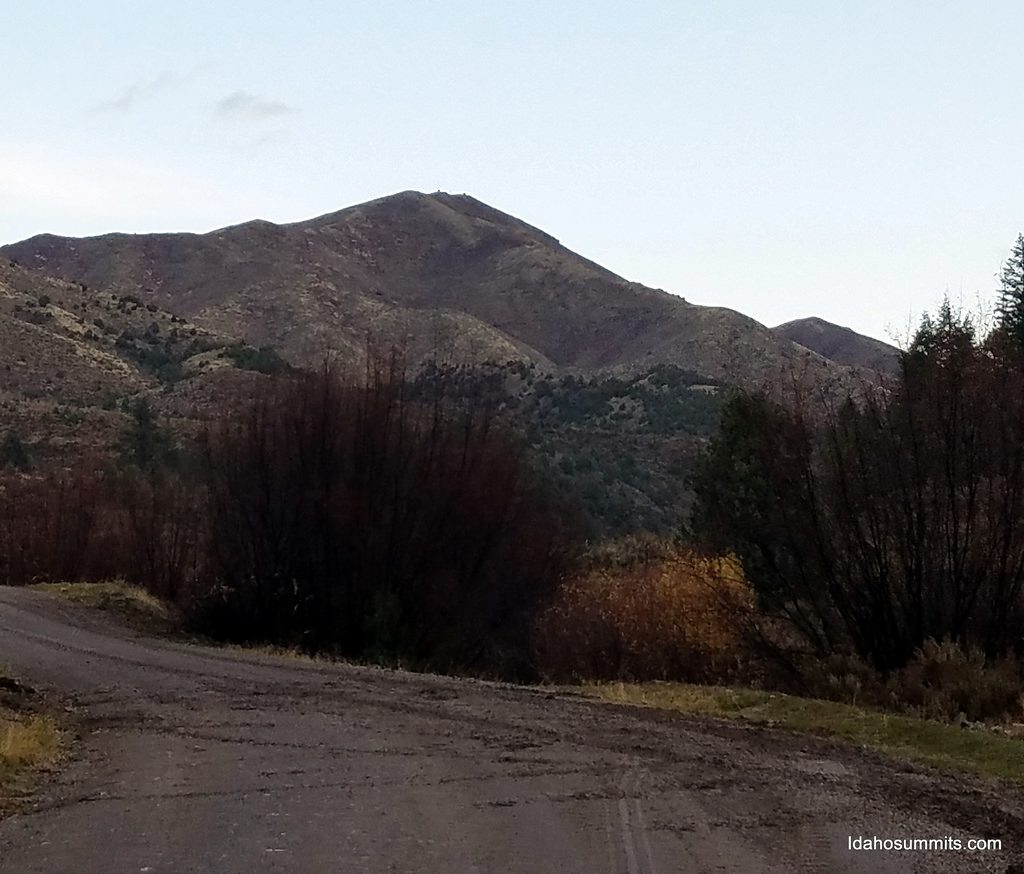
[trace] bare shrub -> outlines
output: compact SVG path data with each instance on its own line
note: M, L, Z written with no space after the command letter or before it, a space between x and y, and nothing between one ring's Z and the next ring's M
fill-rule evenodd
M1020 661L1012 655L989 659L977 648L965 649L949 641L937 642L930 639L916 652L911 662L888 680L887 687L893 700L903 706L929 718L955 720L962 714L968 720L1019 721L1023 714L1021 698L1024 693L1024 674Z
M568 558L564 516L533 477L520 444L484 399L450 393L442 380L411 398L400 355L372 356L363 381L346 380L327 366L319 373L283 378L243 416L214 430L207 438L211 531L206 594L199 613L208 630L221 636L292 644L311 650L453 668L525 674L525 635L534 612L559 582Z
M112 483L114 508L107 516L116 520L113 531L115 542L108 545L108 550L118 556L116 572L109 571L102 579L123 579L167 601L180 605L186 604L195 597L208 540L210 523L203 483L156 467L148 472L136 471L123 474Z
M0 582L9 586L40 582L105 580L120 577L174 600L186 581L193 574L201 512L194 490L186 483L154 475L146 477L133 473L120 474L85 460L70 471L57 474L7 477L0 481Z
M0 483L0 584L21 585L37 581L63 579L79 580L88 578L109 558L97 547L94 538L99 520L104 510L104 491L102 478L89 462L82 462L74 470L52 477L25 475L6 476Z

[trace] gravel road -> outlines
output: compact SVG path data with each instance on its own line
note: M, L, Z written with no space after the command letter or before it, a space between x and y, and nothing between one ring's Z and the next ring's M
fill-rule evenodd
M186 872L477 872L665 874L669 872L1003 872L1024 846L1024 804L1006 788L958 780L898 765L880 757L782 732L609 705L537 689L235 652L139 637L104 616L36 592L0 588L0 660L25 681L64 696L81 736L72 761L31 806L0 823L0 872L91 874ZM895 838L992 837L1003 839L1003 852L851 851L848 836Z

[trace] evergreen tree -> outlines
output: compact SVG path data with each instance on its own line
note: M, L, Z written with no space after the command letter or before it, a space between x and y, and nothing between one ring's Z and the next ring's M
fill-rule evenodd
M737 555L762 611L788 631L763 641L784 664L798 649L788 632L819 657L851 650L882 673L903 667L927 640L951 640L967 650L976 647L992 659L1019 642L1024 620L1024 532L1019 499L1024 492L1024 368L1010 367L981 345L972 322L945 301L937 313L924 319L893 381L851 394L844 403L804 396L783 407L762 396L740 397L724 409L720 433L704 453L693 478L692 533L709 552Z
M977 345L977 332L970 317L954 309L945 297L935 318L925 312L920 325L914 335L904 360L906 365L914 372L928 366L959 368L969 359Z
M130 411L131 421L122 436L120 442L121 458L126 463L147 471L162 466L173 466L177 460L177 450L170 436L160 427L151 404L147 398L141 398L133 404Z
M1006 334L1013 346L1020 352L1024 352L1024 234L1018 236L1009 258L1005 263L999 275L1000 287L997 309L1000 327Z
M11 430L6 433L3 440L0 444L0 468L12 468L16 470L23 471L30 469L32 465L29 453L21 438L15 431Z

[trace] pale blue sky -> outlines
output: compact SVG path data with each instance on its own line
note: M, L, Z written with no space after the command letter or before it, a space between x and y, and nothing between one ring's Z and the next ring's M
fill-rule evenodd
M969 306L992 295L995 273L1024 224L1024 4L1017 2L563 2L333 2L329 0L164 2L6 2L0 112L0 243L42 232L82 235L109 231L206 230L249 219L298 220L403 189L464 191L550 231L568 246L633 280L681 294L693 302L733 307L769 324L814 313L886 339L948 291Z

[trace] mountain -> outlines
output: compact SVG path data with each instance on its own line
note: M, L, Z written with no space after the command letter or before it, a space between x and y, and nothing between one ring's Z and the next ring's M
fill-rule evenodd
M327 354L358 365L369 338L386 343L403 342L417 358L439 349L462 361L521 361L556 370L637 372L667 364L751 388L799 375L816 382L846 378L846 368L732 310L690 304L680 297L632 283L570 251L550 235L465 195L405 192L288 226L256 221L204 234L114 234L82 239L42 235L0 249L9 258L36 271L120 295L131 295L216 334L234 336L256 346L271 346L295 364L310 363Z
M0 441L9 432L20 438L38 467L65 466L84 451L115 456L136 400L147 398L170 430L182 436L254 396L267 374L331 357L355 368L363 361L370 344L402 344L414 361L437 357L445 368L471 365L503 386L505 409L517 420L540 468L558 490L582 509L593 537L639 531L676 532L691 500L685 477L701 447L714 435L727 386L791 386L795 375L805 383L853 385L857 371L729 309L692 305L680 297L632 283L570 251L547 233L464 195L405 193L287 226L255 221L205 234L111 234L82 240L45 235L1 248L0 287Z
M776 335L805 347L832 361L842 365L885 373L892 372L898 365L900 350L894 346L816 317L811 317L787 322L772 329Z
M82 455L115 457L136 400L146 398L161 415L161 422L180 436L195 431L206 421L255 395L265 374L285 367L272 351L195 325L131 294L97 290L85 284L61 281L0 260L0 445L12 432L27 449L33 468L67 467ZM703 377L666 365L628 376L561 374L549 364L518 360L479 368L504 388L506 408L523 426L540 465L556 490L584 512L590 534L600 536L643 530L671 534L690 505L684 475L694 455L715 430L721 401L716 386Z

